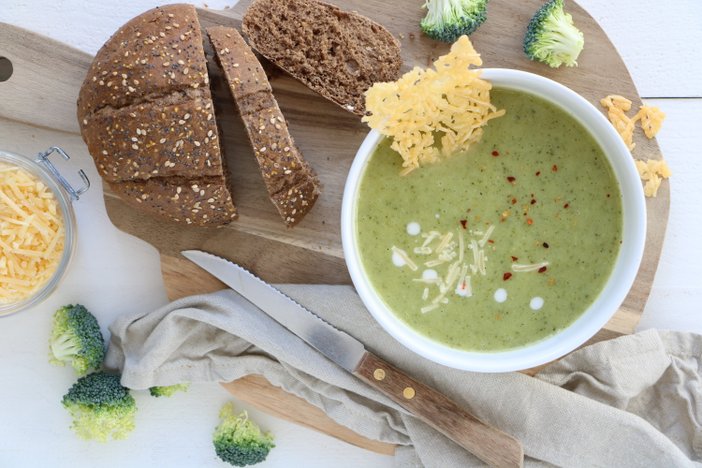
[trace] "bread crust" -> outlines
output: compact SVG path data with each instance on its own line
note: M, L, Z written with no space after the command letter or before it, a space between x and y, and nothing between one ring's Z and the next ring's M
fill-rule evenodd
M313 206L320 193L318 178L314 171L304 159L288 130L287 123L273 95L269 82L261 65L238 31L234 29L219 26L206 29L213 48L215 56L223 72L244 123L263 177L269 196L285 223L289 226L297 224Z
M163 219L190 225L205 226L217 226L229 223L236 217L236 212L229 192L219 179L197 179L189 180L173 177L168 178L154 178L143 180L124 181L119 183L109 183L111 190L118 195L128 204L140 210L145 210Z

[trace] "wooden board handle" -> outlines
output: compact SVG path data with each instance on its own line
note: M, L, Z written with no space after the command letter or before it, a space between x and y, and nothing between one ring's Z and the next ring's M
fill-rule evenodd
M491 466L506 467L521 467L523 463L523 450L520 442L508 434L486 424L459 406L443 394L411 378L401 371L370 352L366 352L354 374L382 392L408 411L464 448Z

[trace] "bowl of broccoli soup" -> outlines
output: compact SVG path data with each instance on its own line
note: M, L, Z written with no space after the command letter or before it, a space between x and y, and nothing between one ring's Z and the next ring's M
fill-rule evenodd
M484 69L482 77L492 83L491 103L507 112L484 127L481 139L462 152L402 174L402 159L390 146L391 140L372 130L359 148L346 182L342 207L341 226L344 255L353 283L366 307L385 330L412 351L444 365L472 371L499 372L525 369L556 359L578 347L603 327L622 303L634 281L644 251L646 214L642 188L629 151L605 117L579 94L547 78L517 70Z

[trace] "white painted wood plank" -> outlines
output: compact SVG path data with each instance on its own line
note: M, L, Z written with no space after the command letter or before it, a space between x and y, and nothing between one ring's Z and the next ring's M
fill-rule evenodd
M702 153L699 117L702 113L702 99L660 99L646 101L647 104L659 106L667 115L658 139L661 149L673 172L671 179L671 204L668 227L659 265L649 300L638 329L656 328L686 330L702 334Z
M702 97L702 0L679 0L671 1L649 0L577 0L581 5L597 20L618 50L629 70L641 96L646 97Z

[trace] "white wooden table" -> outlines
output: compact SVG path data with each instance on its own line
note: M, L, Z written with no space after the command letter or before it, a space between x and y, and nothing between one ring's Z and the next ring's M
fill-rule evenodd
M104 329L118 314L136 308L154 308L166 303L157 254L151 247L114 229L105 214L99 179L88 159L82 162L95 186L76 206L80 240L73 265L63 286L38 308L0 320L0 465L4 467L55 467L226 466L215 457L210 440L220 406L232 397L217 385L193 385L188 393L156 400L140 391L136 396L139 409L135 432L126 440L102 444L78 440L68 429L70 418L60 405L60 399L76 378L70 369L50 366L47 361L47 343L51 312L65 303L82 302L97 315ZM702 128L702 1L680 0L663 4L655 0L578 0L598 20L620 52L647 104L661 107L668 116L658 138L662 151L673 170L670 221L658 273L639 328L664 328L702 332ZM84 2L80 0L35 0L6 2L0 8L0 21L31 29L92 53L119 27L130 18L159 3L154 0L122 0L118 2ZM269 467L392 466L392 458L361 450L326 436L264 414L241 404L261 426L274 432L277 445L264 465ZM222 8L231 2L209 0L209 8ZM28 155L42 148L27 147Z

